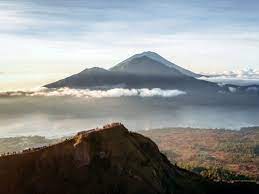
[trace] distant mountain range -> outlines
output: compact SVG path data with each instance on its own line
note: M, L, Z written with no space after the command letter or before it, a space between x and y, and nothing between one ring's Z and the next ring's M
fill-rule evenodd
M173 89L183 90L189 93L203 93L216 95L224 93L228 93L243 94L244 92L259 94L259 87L255 85L242 87L234 85L220 85L212 82L196 79L202 76L202 75L192 72L170 62L156 53L148 51L133 56L116 65L108 70L97 67L86 69L79 73L53 83L46 85L47 88L59 88L63 87L76 88L100 89L123 88L150 88Z

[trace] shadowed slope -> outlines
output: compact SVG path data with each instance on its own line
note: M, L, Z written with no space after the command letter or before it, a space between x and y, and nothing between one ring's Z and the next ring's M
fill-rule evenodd
M225 191L229 194L236 190L242 193L242 188L244 188L252 194L256 186L240 188L235 185L228 186L218 184L216 188L214 183L207 182L199 176L179 168L170 164L166 157L160 153L158 147L149 139L141 135L129 132L123 125L119 124L109 125L102 129L96 129L79 133L73 138L57 144L48 147L35 150L26 151L21 154L6 156L0 158L0 194L33 194L37 193L46 194L88 194L115 193L127 194L184 193L215 193ZM212 188L210 192L208 188Z

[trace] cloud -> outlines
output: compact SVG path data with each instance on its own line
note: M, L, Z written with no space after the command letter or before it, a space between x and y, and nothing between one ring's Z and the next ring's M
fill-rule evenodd
M234 93L238 90L236 88L232 87L228 87L228 88L231 93Z
M254 69L250 68L245 68L247 69L229 71L225 71L221 73L203 73L203 75L208 75L204 77L200 77L199 79L205 80L221 84L233 84L242 86L255 85L259 85L259 70Z
M82 98L102 98L130 96L149 97L156 97L154 96L163 97L173 97L186 94L186 92L178 90L163 90L159 88L147 89L148 88L136 89L131 89L117 88L106 90L98 90L80 89L76 89L64 88L56 89L41 88L32 90L24 91L18 91L0 92L0 97L16 97L23 96L32 97L36 96L53 97L51 96L61 97L68 96Z
M239 78L256 79L254 78L259 79L259 70L251 68L245 68L245 69L229 71L225 71L222 73L204 73L210 77L222 77L235 78Z

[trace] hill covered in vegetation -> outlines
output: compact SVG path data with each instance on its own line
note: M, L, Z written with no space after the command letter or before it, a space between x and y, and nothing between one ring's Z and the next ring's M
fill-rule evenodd
M31 149L27 149L20 153L6 155L0 156L0 193L19 194L31 194L35 193L50 194L79 194L83 193L96 194L106 193L119 194L138 194L142 193L153 194L161 193L162 194L181 193L204 194L208 193L212 194L221 193L257 193L258 185L250 183L219 183L208 180L196 174L180 168L171 164L167 158L160 152L156 144L148 138L136 133L130 132L121 124L115 123L104 127L81 132L75 136L53 145Z
M149 137L156 142L163 153L165 153L172 163L177 163L177 165L214 180L232 181L233 180L259 180L259 172L258 168L259 164L259 127L244 128L239 131L220 129L204 129L182 128L176 128L158 129L146 131L142 131L141 133Z

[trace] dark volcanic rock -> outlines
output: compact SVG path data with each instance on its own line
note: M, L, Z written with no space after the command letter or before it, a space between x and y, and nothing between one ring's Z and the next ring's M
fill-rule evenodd
M136 133L129 132L122 124L110 125L102 129L98 129L79 133L73 138L51 146L34 150L26 151L20 154L0 157L0 193L4 194L103 194L107 193L114 194L153 194L190 193L194 194L211 193L242 193L242 191L246 191L251 194L255 192L258 187L255 185L249 185L223 184L208 182L199 176L172 165L165 156L160 153L158 147L149 139Z

